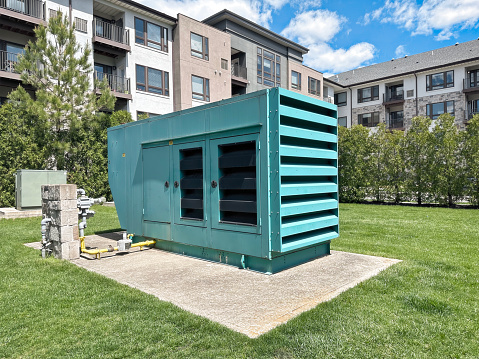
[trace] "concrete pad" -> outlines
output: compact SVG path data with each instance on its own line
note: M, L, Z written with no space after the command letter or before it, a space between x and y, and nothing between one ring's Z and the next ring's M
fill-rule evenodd
M26 218L41 216L42 212L41 207L40 209L28 210L18 210L15 208L0 208L0 219L4 218L5 219Z
M331 255L270 275L244 270L223 264L215 263L154 249L144 249L141 253L137 247L131 252L123 255L119 252L105 253L100 260L93 260L82 253L82 258L70 261L77 265L153 295L161 300L170 302L187 311L207 318L250 337L255 338L294 317L336 296L363 281L372 277L400 260L336 251L332 251ZM89 236L85 238L86 247L104 248L115 243L122 236L121 232L96 236Z

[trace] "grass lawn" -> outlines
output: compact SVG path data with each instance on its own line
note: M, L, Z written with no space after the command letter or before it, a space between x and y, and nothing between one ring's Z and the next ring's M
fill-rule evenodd
M479 210L361 205L348 204L340 206L341 236L331 244L333 249L403 259L402 263L397 264L373 278L256 339L250 339L208 320L191 314L151 296L75 266L71 263L50 258L42 261L39 252L22 245L27 242L37 241L41 239L39 219L0 220L0 357L44 358L61 357L103 358L150 357L185 358L443 358L479 358ZM89 221L88 233L118 229L119 225L114 208L96 206L97 215Z

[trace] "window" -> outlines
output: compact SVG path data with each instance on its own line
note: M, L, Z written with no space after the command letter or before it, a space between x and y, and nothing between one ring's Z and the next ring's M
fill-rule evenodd
M319 96L321 95L321 90L320 92L321 86L321 81L311 77L308 77L308 93Z
M358 124L362 125L366 127L374 127L378 125L379 123L379 112L375 112L371 113L367 113L358 115Z
M49 18L53 18L57 17L58 13L58 11L53 9L49 9Z
M194 33L191 33L190 41L191 43L191 55L200 58L207 60L209 60L208 38Z
M87 20L76 17L74 19L75 26L75 30L82 32L87 33Z
M444 72L435 74L427 75L426 78L426 90L428 91L440 89L445 88L454 87L454 71L446 71L448 72Z
M347 127L347 117L345 116L343 117L339 117L338 120L338 125L340 126Z
M427 104L426 110L427 112L427 116L431 118L432 119L437 119L441 114L448 113L454 116L454 101L448 101L444 102L431 104Z
M294 71L292 71L291 74L291 87L294 89L301 90L301 73Z
M138 44L146 45L146 46L161 50L161 51L168 52L168 29L163 27L146 21L135 17L135 42Z
M339 107L346 106L347 104L347 94L346 92L342 92L334 95L334 103Z
M168 72L155 69L139 65L136 65L136 89L139 91L144 91L148 92L162 95L169 96L169 74Z
M159 114L152 113L140 111L137 111L137 120L141 120L149 118L155 116L159 116Z
M209 102L210 100L209 83L209 79L207 79L200 77L192 75L192 98L195 99Z
M221 68L225 70L228 70L228 60L224 59L221 59Z
M407 97L413 97L414 95L414 90L407 90Z
M468 76L468 82L467 80L469 86L466 86L466 88L470 88L479 87L479 70L471 70L473 71L469 71Z
M366 87L367 88L358 89L358 103L369 102L369 101L378 100L379 98L379 87L377 84L376 86Z
M257 82L262 83L267 86L274 87L275 85L279 87L281 86L281 57L272 53L270 51L259 48L257 48Z

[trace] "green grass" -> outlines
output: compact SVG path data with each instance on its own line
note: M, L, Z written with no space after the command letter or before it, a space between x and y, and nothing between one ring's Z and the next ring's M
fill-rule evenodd
M479 227L477 210L363 205L349 205L340 206L341 237L333 242L333 249L402 259L403 261L327 303L322 304L257 339L251 339L136 290L54 258L42 260L38 252L22 245L27 242L38 241L40 237L40 219L0 220L0 357L45 358L60 357L103 358L149 357L196 358L473 358L479 358ZM114 208L96 207L97 215L89 221L88 233L119 229Z

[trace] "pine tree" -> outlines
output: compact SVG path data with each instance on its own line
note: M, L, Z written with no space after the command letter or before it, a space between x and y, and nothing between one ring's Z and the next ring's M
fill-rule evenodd
M24 54L20 58L15 70L21 73L22 83L33 86L35 98L30 97L26 91L21 86L10 94L10 99L40 118L39 123L46 123L46 132L49 138L47 151L50 155L46 167L52 169L64 169L66 164L71 146L71 138L76 130L84 126L85 121L95 121L97 112L101 109L113 110L115 99L109 88L105 78L103 82L93 82L93 70L90 58L91 48L87 45L84 49L76 42L74 26L70 26L68 19L59 12L58 16L50 18L47 26L39 26L34 30L36 37L35 41L29 41ZM101 95L97 95L95 88L100 90Z

